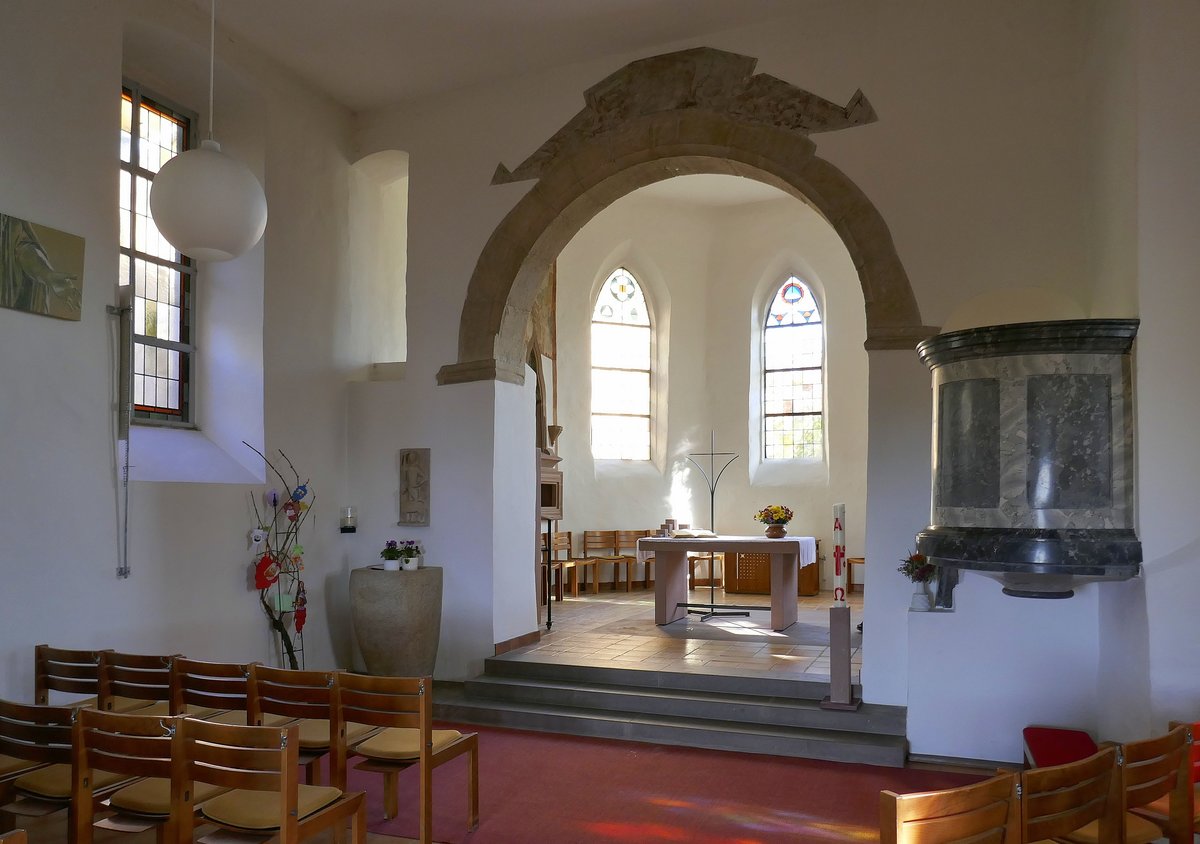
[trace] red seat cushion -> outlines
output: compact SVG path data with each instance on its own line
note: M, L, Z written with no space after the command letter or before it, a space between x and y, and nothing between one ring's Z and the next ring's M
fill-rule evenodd
M1078 761L1086 758L1098 752L1098 748L1092 737L1084 731L1051 727L1042 727L1030 726L1023 730L1026 761L1033 767L1046 767Z

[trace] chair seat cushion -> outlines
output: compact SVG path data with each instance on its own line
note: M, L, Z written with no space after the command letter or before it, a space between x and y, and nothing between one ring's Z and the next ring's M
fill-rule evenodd
M204 817L217 823L239 828L253 830L276 829L280 823L280 801L277 795L261 791L237 789L217 796L206 802L200 810ZM300 784L298 788L298 817L303 818L337 801L343 794L338 788Z
M1093 738L1086 731L1053 727L1028 726L1023 731L1026 759L1032 767L1048 767L1082 760L1098 752L1098 748Z
M224 710L218 708L195 706L187 704L183 713L188 717L200 720L210 720L218 715L223 714Z
M1161 829L1155 824L1150 821L1126 812L1126 844L1150 844L1163 836ZM1099 821L1093 821L1088 824L1061 839L1076 844L1099 844Z
M214 716L202 719L214 723L239 726L246 725L247 714L245 710L230 710ZM263 726L278 727L290 723L295 719L286 716L269 713L263 713L262 718Z
M4 755L0 755L0 777L8 776L17 772L35 767L41 764L41 763Z
M70 798L72 787L72 773L71 766L67 764L56 764L35 770L16 779L13 784L20 790L33 795L54 800L64 800ZM128 775L106 771L96 770L93 774L93 791L99 791L130 779Z
M1164 796L1146 805L1133 810L1134 813L1148 817L1156 817L1167 818L1169 814L1169 794ZM1194 808L1193 819L1194 823L1200 823L1200 782L1194 785Z
M136 714L140 716L165 716L170 715L170 703L166 701L151 701L129 698L113 697L113 707L110 711L123 714Z
M330 747L330 725L328 719L303 719L298 723L299 743L302 750L315 750ZM346 737L348 744L365 735L375 728L368 725L353 723L346 723Z
M415 728L389 728L366 740L354 747L354 752L370 758L405 760L416 760L419 756L420 731ZM462 736L461 732L454 730L432 730L433 753L437 752Z
M165 778L144 778L115 792L109 799L110 805L115 809L136 814L167 817L170 813L170 780ZM208 783L196 782L193 788L193 799L195 804L199 804L227 790L226 788Z

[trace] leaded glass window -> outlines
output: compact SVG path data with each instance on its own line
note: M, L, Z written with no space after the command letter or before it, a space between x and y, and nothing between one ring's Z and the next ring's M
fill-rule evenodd
M591 329L592 379L592 456L599 459L649 460L651 456L651 371L652 327L644 295L640 285L628 270L620 268L613 272L602 286L594 307Z
M772 300L763 330L763 453L766 460L822 457L824 446L824 331L819 307L809 286L793 275L783 283Z
M193 363L192 288L195 271L193 261L175 250L160 234L150 214L149 197L154 176L167 161L189 147L192 118L181 111L144 96L135 84L124 87L121 96L119 285L133 286L132 307L133 352L128 374L135 419L171 423L191 423L190 374Z

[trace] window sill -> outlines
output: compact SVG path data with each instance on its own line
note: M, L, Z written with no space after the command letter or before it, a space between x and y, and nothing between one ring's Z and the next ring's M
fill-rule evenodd
M751 467L751 484L759 486L792 486L827 480L828 468L824 458L795 458L779 460L760 460Z
M232 483L247 484L264 483L266 469L261 466L262 461L248 447L240 446L246 453L246 465L195 429L146 425L133 425L130 429L130 480L150 482ZM251 468L255 463L260 464L258 472Z
M648 478L661 476L662 472L653 460L639 460L601 459L593 458L596 478L611 477L631 478L644 477Z

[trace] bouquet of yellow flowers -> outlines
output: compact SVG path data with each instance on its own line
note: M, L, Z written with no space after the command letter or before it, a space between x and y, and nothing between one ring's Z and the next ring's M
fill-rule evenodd
M792 510L784 505L772 504L757 512L754 517L756 521L769 525L775 524L784 525L790 522L794 515Z

